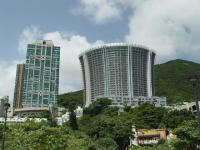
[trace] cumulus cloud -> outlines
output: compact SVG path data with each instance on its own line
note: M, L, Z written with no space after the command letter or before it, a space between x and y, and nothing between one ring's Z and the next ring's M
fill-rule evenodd
M198 39L200 39L200 22L198 18L200 17L200 10L198 6L200 6L200 1L196 0L167 0L169 1L161 0L149 0L141 2L140 5L135 5L134 13L130 17L129 27L130 31L126 38L127 41L133 41L137 43L141 43L155 49L158 55L159 60L165 60L165 58L169 59L173 58L182 57L190 55L199 57L200 55L199 49L200 45Z
M38 38L41 37L42 34L38 27L31 25L32 26L27 26L22 32L19 38L18 49L19 52L23 54L27 53L26 52L27 46L27 44L32 43Z
M158 62L163 61L169 60L169 59L185 57L196 58L200 56L199 48L200 48L199 40L200 38L200 22L198 18L200 18L200 10L199 8L200 4L200 0L134 0L98 0L100 1L92 0L79 0L82 7L82 11L89 17L98 23L108 23L108 21L114 21L119 18L124 17L129 17L129 21L127 24L129 28L129 32L122 41L140 44L147 46L153 49L157 52L157 56ZM123 13L128 9L132 10L132 13L127 16Z
M129 0L80 0L81 8L81 13L85 14L85 15L90 17L92 20L93 21L98 24L103 24L111 21L120 19L122 15L124 8L126 2L131 1Z

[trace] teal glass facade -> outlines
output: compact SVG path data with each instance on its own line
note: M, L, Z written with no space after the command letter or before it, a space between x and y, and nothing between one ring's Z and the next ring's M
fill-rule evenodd
M59 86L59 75L60 53L60 47L54 46L52 41L46 41L40 40L33 44L28 44L27 51L25 67L25 72L23 88L23 92L22 103L23 107L45 107L51 105L55 106L57 105Z

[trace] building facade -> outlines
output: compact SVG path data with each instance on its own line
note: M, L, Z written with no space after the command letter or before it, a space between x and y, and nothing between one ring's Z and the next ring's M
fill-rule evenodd
M22 100L23 90L24 74L25 68L25 64L18 64L17 67L16 76L15 85L14 96L13 107L16 108L22 108Z
M138 98L142 96L149 98L154 95L154 65L155 53L151 50L145 47L136 45L121 43L114 43L110 44L106 44L98 47L92 48L81 54L79 58L80 60L82 70L83 78L85 93L84 99L86 108L93 101L98 98L105 97L112 99L113 105L122 105L125 103L132 106L136 106L138 103Z
M131 135L130 142L130 147L141 146L153 146L158 144L160 140L162 140L166 141L170 138L169 135L169 131L166 129L136 129L135 126L132 126L132 133L134 133L132 137Z
M33 44L28 44L27 50L26 61L24 68L24 73L18 69L16 77L17 77L16 80L19 81L19 79L22 75L20 74L23 74L23 84L22 89L16 81L14 103L15 108L21 108L21 105L18 105L19 100L18 99L19 95L16 91L20 91L18 93L22 93L22 106L23 108L32 107L47 107L50 105L56 106L57 104L58 97L59 83L59 76L60 54L60 47L56 46L54 46L53 42L48 40L38 40Z
M9 98L10 97L6 96L2 98L0 98L0 117L4 117L5 115L5 105L4 107L5 103L8 103L9 102Z
M165 107L173 110L180 110L178 111L182 110L186 110L190 111L195 115L197 115L197 111L196 102L181 102L183 103L172 104L174 105L167 106ZM200 105L199 108L200 110ZM200 101L199 102L200 104Z

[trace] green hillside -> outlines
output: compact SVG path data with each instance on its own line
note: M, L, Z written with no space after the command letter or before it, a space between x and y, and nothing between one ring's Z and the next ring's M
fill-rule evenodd
M75 102L77 105L82 106L83 104L83 90L78 90L80 91L71 92L64 94L59 95L59 97L58 104L64 106L65 106L69 105L71 101Z
M191 84L188 80L188 76L193 74L200 75L200 64L189 61L177 59L178 60L173 60L165 63L163 64L155 65L155 91L156 91L155 95L160 96L166 96L167 98L167 102L169 103L173 103L185 101L192 101L192 88Z
M158 96L166 96L168 104L186 101L192 101L192 89L191 84L188 80L188 76L194 74L200 75L200 64L189 61L177 59L178 60L174 60L161 64L155 65L155 91L156 91L155 95ZM64 94L60 95L59 99L59 103L62 104L63 102L67 102L71 100L75 101L80 105L84 104L83 103L82 101L83 97L83 91L81 90Z

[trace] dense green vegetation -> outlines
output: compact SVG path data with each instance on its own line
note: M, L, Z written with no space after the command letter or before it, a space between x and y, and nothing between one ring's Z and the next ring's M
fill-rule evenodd
M158 96L166 96L167 98L167 103L170 104L186 101L193 101L192 91L192 87L190 82L188 80L189 75L196 74L196 75L200 75L200 64L189 61L177 59L177 60L170 61L162 64L155 65L155 95ZM78 105L82 106L83 102L83 92L81 89L80 91L67 93L67 94L60 95L59 102L62 105L64 103L67 105L68 102L72 100L76 102Z
M200 64L189 61L183 60L178 59L178 60L169 61L169 62L163 64L155 65L155 91L156 91L155 95L160 96L166 96L167 98L167 102L170 103L174 103L186 101L192 101L192 88L191 84L188 80L189 75L194 75L192 74L200 75Z
M184 121L179 127L174 130L174 132L177 136L177 140L176 138L172 143L172 144L175 148L176 149L180 149L195 150L196 148L197 143L199 146L200 142L200 131L198 127L197 121L196 120L192 120L190 121Z
M80 132L73 131L67 126L56 127L52 127L48 124L44 122L38 123L33 122L35 121L27 121L27 122L21 125L19 125L9 126L9 130L7 133L6 140L7 138L6 145L6 149L13 150L75 150L77 149L82 150L86 150L90 144L91 143L91 139L85 134Z
M107 99L99 99L84 110L83 117L76 121L77 123L76 130L72 124L76 120L70 119L68 122L61 126L52 126L51 122L46 122L36 123L33 121L27 121L25 124L9 126L6 136L6 145L7 149L18 150L29 150L33 149L42 150L103 150L124 150L129 144L129 137L133 135L132 130L132 126L134 125L138 128L145 128L149 129L154 128L164 128L168 127L176 133L178 138L168 143L162 142L158 145L153 147L143 147L143 149L170 149L179 150L184 149L191 150L198 144L200 144L200 133L197 129L197 123L193 115L189 112L185 110L183 111L170 111L167 109L162 107L158 108L150 104L142 103L139 107L135 108L125 109L125 111L121 111L116 107L108 107L111 101ZM177 117L185 119L176 120ZM166 118L169 123L166 123Z
M78 90L80 91L71 92L64 94L59 95L59 97L58 104L61 106L65 106L63 107L69 108L71 104L72 105L73 105L72 102L73 101L75 105L79 106L83 106L83 90Z

